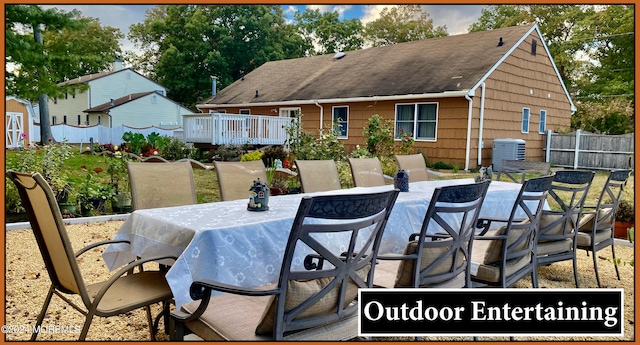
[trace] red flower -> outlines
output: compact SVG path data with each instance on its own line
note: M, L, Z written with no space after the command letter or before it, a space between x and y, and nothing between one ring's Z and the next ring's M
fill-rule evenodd
M289 161L285 159L284 161L283 159L282 166L283 164L283 168L288 169L290 168L290 163Z

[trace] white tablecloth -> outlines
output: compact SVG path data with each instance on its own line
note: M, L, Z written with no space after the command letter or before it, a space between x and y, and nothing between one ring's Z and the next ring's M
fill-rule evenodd
M114 269L129 262L137 257L148 257L160 255L174 255L178 258L166 275L178 306L191 300L189 296L189 287L194 280L205 278L236 285L254 287L277 282L283 254L291 227L301 199L305 195L368 193L390 190L394 186L388 185L379 187L343 189L338 191L270 197L268 212L251 212L246 209L248 199L174 207L140 210L133 212L122 226L114 239L128 240L131 244L111 244L104 252L103 257L108 267ZM474 183L473 179L457 179L410 183L410 191L399 195L383 235L380 253L402 253L410 234L419 232L427 208L435 188L448 185ZM508 218L521 184L493 181L490 186L479 217L499 217ZM299 257L296 250L296 260L300 265L304 256Z

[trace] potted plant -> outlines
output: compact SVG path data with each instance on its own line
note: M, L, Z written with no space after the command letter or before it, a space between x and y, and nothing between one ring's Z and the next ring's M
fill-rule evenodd
M115 194L114 188L109 184L102 183L95 175L103 169L97 168L92 171L87 171L87 175L81 184L78 193L78 199L80 206L82 215L86 216L94 214L99 214L104 212L106 202L112 199Z
M634 203L631 201L623 198L620 202L617 209L615 217L614 232L614 237L624 239L628 239L628 229L634 227L635 215Z
M127 167L128 156L117 150L117 146L115 146L116 152L112 155L106 158L106 164L107 168L106 171L110 178L110 185L113 189L114 194L112 198L112 208L114 212L119 213L131 212L131 198Z

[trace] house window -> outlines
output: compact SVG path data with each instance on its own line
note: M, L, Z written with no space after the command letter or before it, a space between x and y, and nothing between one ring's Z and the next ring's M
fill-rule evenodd
M57 97L54 97L54 104L57 104Z
M540 117L539 128L539 132L540 134L544 134L546 130L546 110L540 110Z
M72 94L72 98L75 99L75 90Z
M52 118L52 125L56 125L57 123L57 118L58 117L54 116Z
M239 114L245 115L249 115L251 114L250 109L240 109L239 112Z
M346 139L348 136L348 110L349 110L348 106L333 106L332 109L332 117L334 128L338 134L338 138Z
M63 124L67 124L67 117L65 114L63 117Z
M102 116L98 115L97 120L97 124L100 125L101 125L101 117Z
M68 99L68 93L65 93L65 99Z
M157 104L157 96L155 95L153 95L151 99L151 103L153 104Z
M529 125L530 109L528 108L523 108L522 113L522 125L521 132L524 133L528 133L529 131Z
M81 115L77 115L77 125L80 126L81 124Z
M279 116L282 117L297 117L300 112L301 112L301 108L300 107L297 107L293 108L280 108L279 111Z
M415 140L436 141L438 103L417 103L415 104L397 104L395 118L395 137L399 138L403 135L411 135Z
M86 125L88 126L90 123L90 117L88 113L86 116Z

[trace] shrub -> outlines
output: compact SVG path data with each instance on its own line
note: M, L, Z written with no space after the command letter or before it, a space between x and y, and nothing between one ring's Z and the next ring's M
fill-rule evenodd
M224 145L220 145L214 152L214 158L218 160L225 161L229 161L238 157L242 155L243 152L241 147L237 145L233 144L226 144Z
M365 143L368 151L374 156L389 156L393 154L394 140L391 120L383 121L381 115L375 114L368 119L367 124L363 131L363 135L365 136Z
M266 166L270 166L277 158L281 161L283 161L287 158L287 154L284 150L282 146L272 146L265 149L261 157L265 165Z
M263 155L264 154L260 151L256 150L255 151L242 155L241 159L239 160L244 161L256 161L261 159Z
M616 212L616 216L615 220L622 222L634 223L635 219L635 212L634 203L629 201L625 199L622 199L619 204L618 208Z

